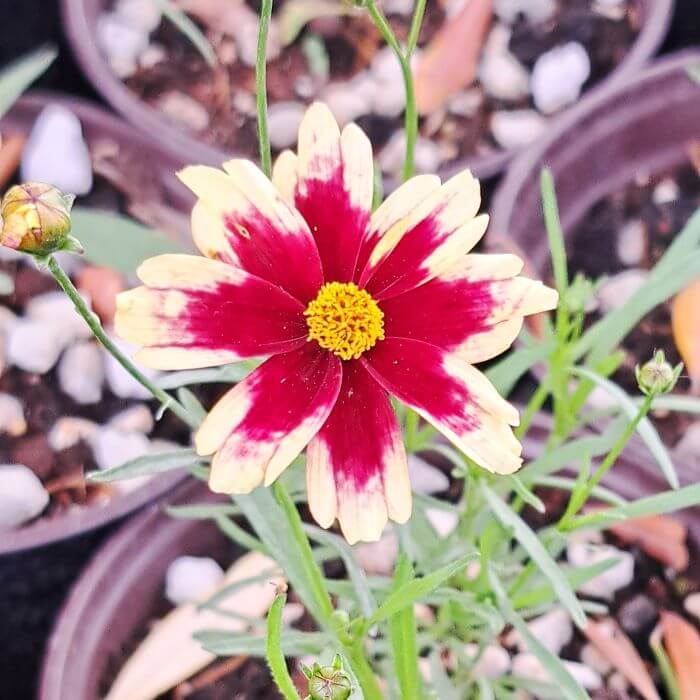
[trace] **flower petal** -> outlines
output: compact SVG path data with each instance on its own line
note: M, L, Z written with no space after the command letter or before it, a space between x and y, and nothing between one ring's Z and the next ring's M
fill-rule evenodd
M360 279L360 286L364 286L378 300L394 296L423 284L450 267L454 261L468 252L479 241L487 227L488 217L484 215L474 218L481 203L479 182L466 170L452 178L438 189L432 191L402 219L395 223L379 240Z
M342 282L352 281L359 249L367 232L371 211L373 188L373 165L371 145L364 133L355 124L350 124L341 132L330 111L324 104L314 103L307 111L300 125L297 167L297 179L294 203L311 230L318 246L326 280Z
M206 166L190 166L180 172L179 177L199 198L192 215L193 239L203 254L228 262L281 287L304 302L313 298L323 282L320 260L313 238L306 223L298 212L284 200L264 174L251 162L236 158L223 164L226 172Z
M307 489L311 513L321 526L329 527L337 517L344 535L350 544L360 541L377 541L380 537L388 518L403 524L410 516L412 498L405 450L400 430L386 393L358 362L346 362L343 367L343 382L338 399L328 419L309 445L307 453Z
M137 355L143 364L160 369L182 369L220 365L242 358L289 351L305 344L307 331L302 304L286 292L266 281L224 263L199 256L179 255L162 255L148 260L139 267L138 274L145 285L118 295L114 329L127 341L146 347Z
M520 331L524 316L555 308L558 298L557 293L540 282L521 277L515 277L522 268L523 262L514 255L467 255L453 268L423 285L398 296L384 300L381 305L384 315L385 335L421 340L453 352L469 363L483 362L508 348Z
M471 459L489 471L506 474L516 471L521 465L521 447L509 426L518 424L519 418L516 409L503 399L482 373L461 359L427 343L401 338L387 338L365 354L361 360L375 379L389 392L411 407L432 424Z
M272 182L276 190L288 204L294 206L294 194L297 184L297 175L298 159L296 154L290 150L285 150L280 153L274 164L272 174Z
M201 456L216 452L211 468L210 489L220 493L247 493L264 481L269 486L303 449L324 423L335 404L342 380L341 361L332 354L321 350L312 342L300 350L272 357L226 394L213 408L195 436L196 449Z

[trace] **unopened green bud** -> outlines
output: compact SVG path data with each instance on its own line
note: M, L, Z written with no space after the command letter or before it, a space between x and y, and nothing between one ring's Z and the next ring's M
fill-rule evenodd
M596 285L582 274L578 273L569 287L566 291L563 297L563 302L566 308L573 314L582 313L590 309L590 304L595 293Z
M336 655L331 666L322 667L316 662L312 668L301 667L308 680L308 688L309 694L306 700L347 700L352 692L352 685L349 677L343 670L341 657Z
M6 192L0 204L1 229L0 234L0 245L42 257L61 250L83 251L79 243L69 235L71 228L70 212L75 196L64 194L52 185L34 182L30 182L14 186Z
M674 368L667 362L663 351L659 350L655 354L653 358L642 366L635 367L636 378L640 389L645 395L655 395L667 393L673 390L681 373L683 366L681 362Z

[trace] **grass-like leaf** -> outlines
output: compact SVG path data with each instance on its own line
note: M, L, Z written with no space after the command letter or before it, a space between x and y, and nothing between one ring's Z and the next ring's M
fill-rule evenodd
M234 383L242 380L254 369L259 365L260 361L247 360L219 367L166 373L155 381L160 388L167 390L195 384L222 383Z
M286 700L301 700L289 673L282 648L282 613L286 600L286 595L278 593L268 613L267 627L266 660L275 684Z
M251 656L262 657L266 656L266 640L264 636L248 634L238 634L223 630L203 630L193 635L208 652L221 656L247 655ZM281 635L280 647L283 654L288 657L310 655L316 656L331 643L331 639L328 635L318 632L301 632L293 630L289 630Z
M109 469L89 472L86 477L91 481L97 483L105 483L164 472L187 467L202 463L203 459L190 448L181 448L183 449L140 457Z
M0 118L5 114L22 94L51 64L57 56L57 50L51 46L45 46L11 63L0 72Z
M557 597L566 608L579 628L583 628L586 623L585 614L569 583L566 579L560 568L547 551L535 532L495 493L482 482L482 490L489 506L492 511L503 525L511 530L516 539L551 583Z
M185 12L169 0L152 0L160 7L165 17L188 39L201 55L210 67L214 67L218 63L216 54L212 46L206 37Z

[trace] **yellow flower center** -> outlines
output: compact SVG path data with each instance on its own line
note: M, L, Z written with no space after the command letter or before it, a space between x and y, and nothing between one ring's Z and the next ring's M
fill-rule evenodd
M304 313L306 317L309 331L308 339L317 341L321 347L331 351L343 360L357 359L367 350L373 347L377 341L384 339L383 313L376 302L368 292L361 290L353 283L330 282L323 285L315 299L310 302Z

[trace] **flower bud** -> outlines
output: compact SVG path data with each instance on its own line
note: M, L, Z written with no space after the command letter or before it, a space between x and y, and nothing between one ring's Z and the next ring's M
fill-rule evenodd
M343 670L341 657L336 655L331 666L322 667L316 662L312 668L302 667L303 672L307 676L309 696L306 700L347 700L352 692L352 685L348 676Z
M653 359L641 366L635 368L636 377L640 390L646 395L655 395L667 393L673 390L682 370L683 365L680 363L674 368L666 361L664 352L660 350L655 353Z
M66 195L51 185L35 182L31 182L14 186L6 192L0 204L1 229L0 234L0 244L19 251L41 256L45 256L60 250L81 250L79 243L69 235L71 224L70 212L74 199L74 195Z

